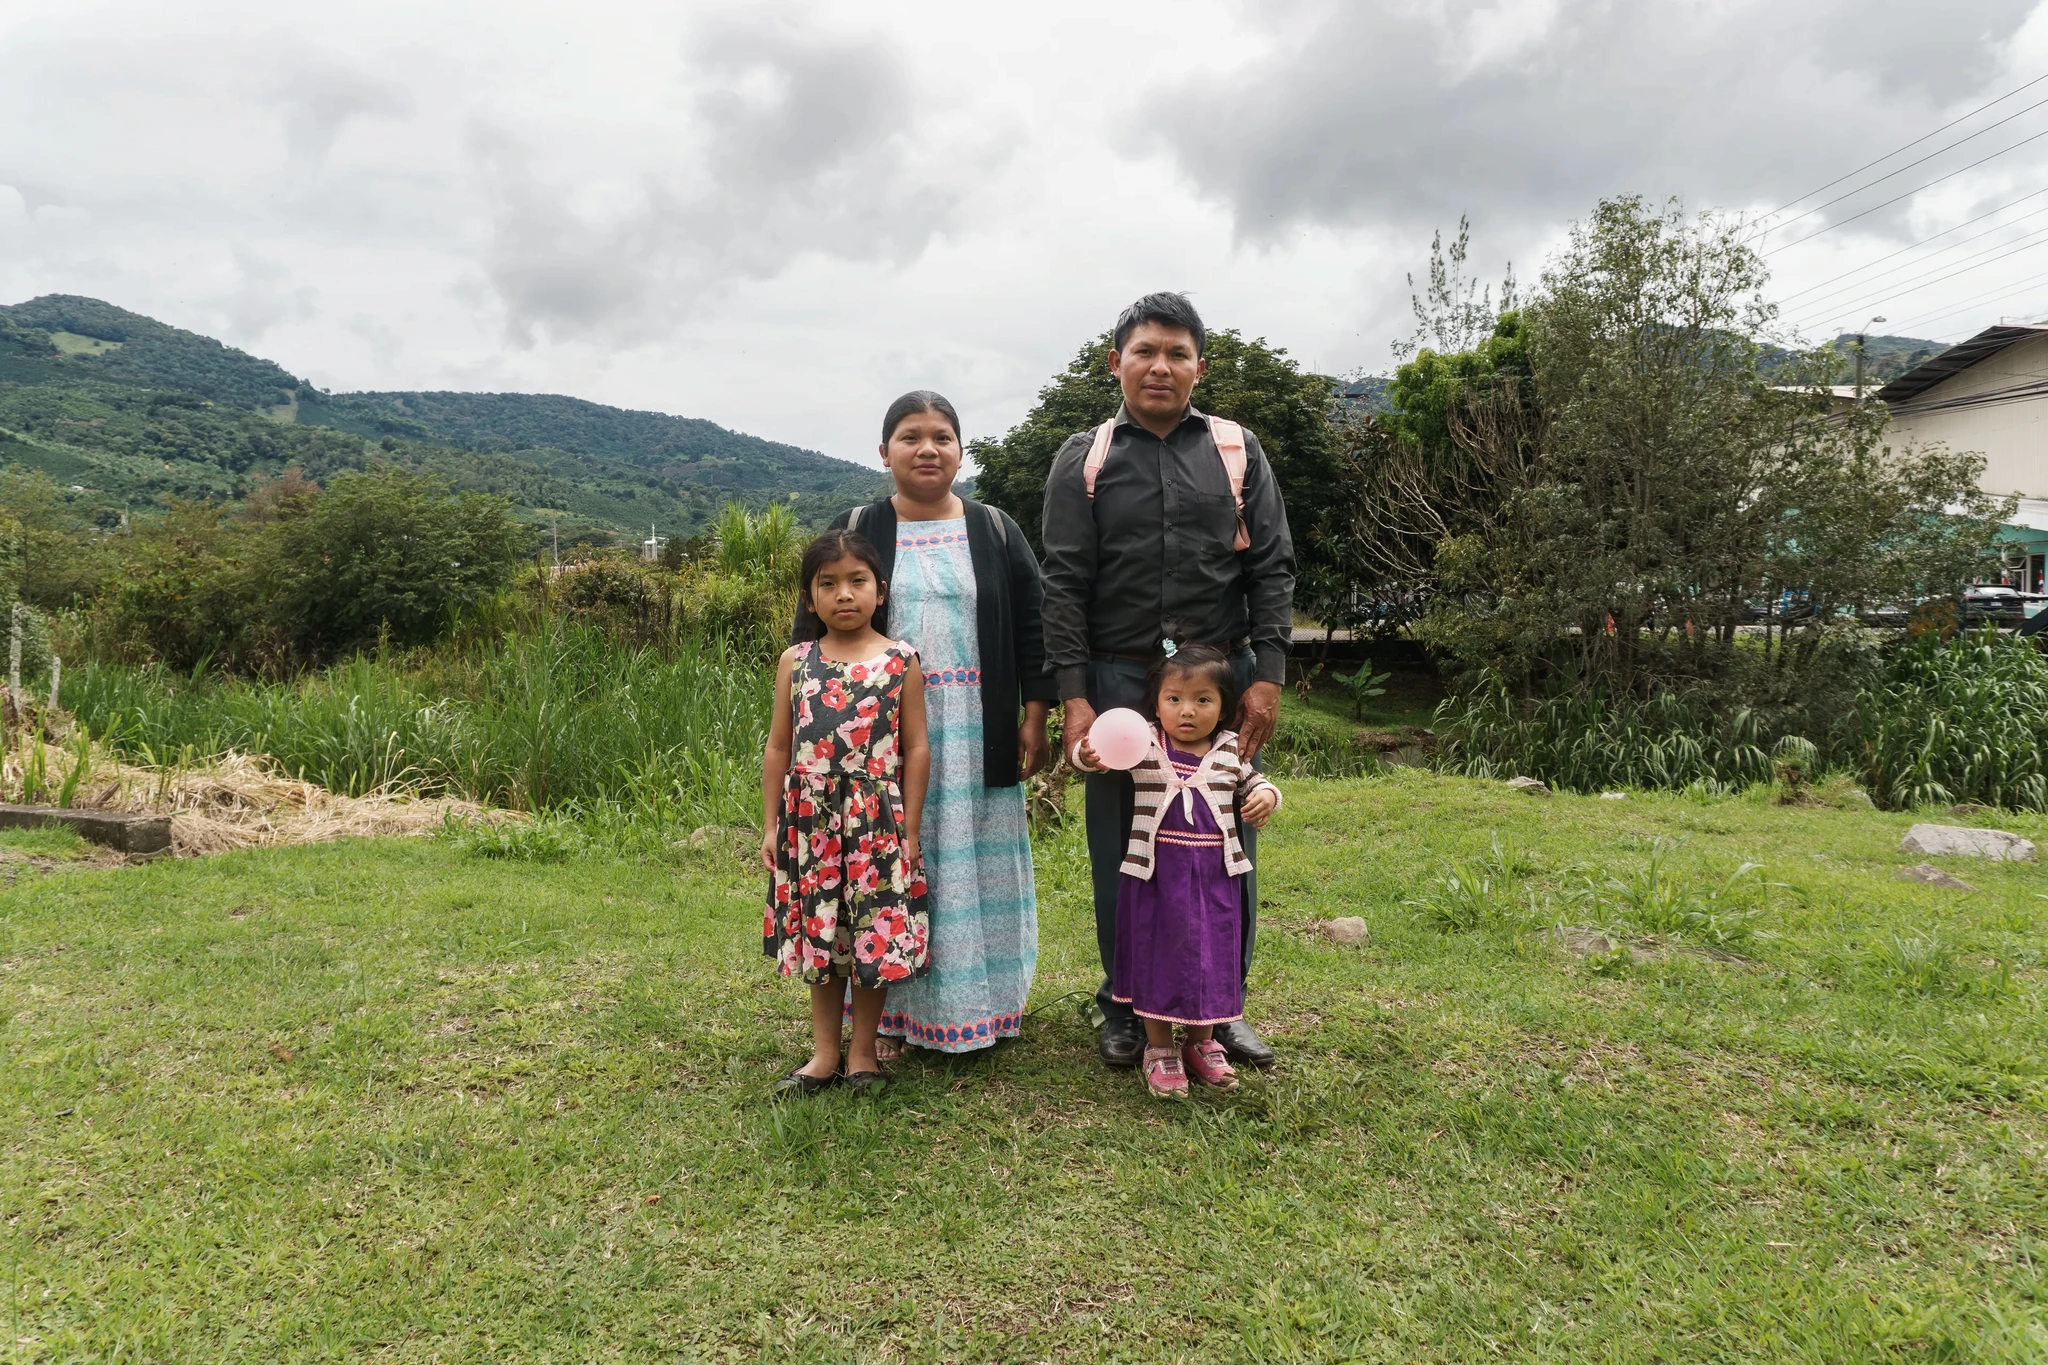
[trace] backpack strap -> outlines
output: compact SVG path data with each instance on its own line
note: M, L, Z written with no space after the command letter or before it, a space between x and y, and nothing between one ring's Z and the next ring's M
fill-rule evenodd
M1243 426L1228 419L1210 416L1208 421L1212 437L1228 479L1236 512L1236 529L1232 548L1237 552L1250 547L1248 528L1244 518L1243 486L1247 470L1248 459ZM1114 417L1096 428L1083 466L1084 482L1088 498L1093 499L1098 476L1107 458L1115 425Z
M1112 417L1096 428L1083 467L1084 482L1088 499L1093 500L1098 475L1107 458L1116 420Z
M848 516L848 522L845 529L850 532L858 532L860 520L866 509L866 504L859 504L850 509Z
M1248 528L1244 518L1243 488L1248 460L1243 427L1236 422L1211 415L1208 420L1212 437L1227 474L1236 511L1236 531L1232 548L1239 552L1250 547Z

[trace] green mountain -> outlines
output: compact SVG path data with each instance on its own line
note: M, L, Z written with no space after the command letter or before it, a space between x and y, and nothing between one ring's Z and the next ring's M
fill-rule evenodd
M461 487L505 495L535 524L558 524L566 542L700 532L727 501L788 503L801 521L819 522L881 489L879 473L808 450L735 432L707 421L610 407L560 395L427 392L323 394L273 362L94 299L51 294L0 310L0 462L45 472L110 518L165 494L211 500L237 499L259 480L295 464L317 480L380 460L438 473Z

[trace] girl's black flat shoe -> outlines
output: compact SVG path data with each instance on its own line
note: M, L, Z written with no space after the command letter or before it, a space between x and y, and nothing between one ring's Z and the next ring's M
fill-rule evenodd
M888 1073L881 1071L848 1072L844 1077L844 1082L848 1088L860 1093L876 1093L886 1088L889 1082Z
M770 1097L805 1096L816 1094L838 1083L841 1077L836 1073L823 1077L815 1077L805 1073L800 1066L782 1078L773 1088Z

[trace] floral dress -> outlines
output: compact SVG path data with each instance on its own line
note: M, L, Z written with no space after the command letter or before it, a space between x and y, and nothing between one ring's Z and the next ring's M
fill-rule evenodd
M815 641L797 645L791 678L792 761L784 780L775 869L764 918L764 954L775 959L780 973L819 985L843 977L864 988L883 987L924 974L928 964L929 915L923 870L905 866L902 847L900 703L906 666L916 655L913 647L897 641L872 659L850 663L826 659Z

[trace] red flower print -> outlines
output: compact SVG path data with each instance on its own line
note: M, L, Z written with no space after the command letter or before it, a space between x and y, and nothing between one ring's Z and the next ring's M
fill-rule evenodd
M892 653L885 659L884 668L889 675L902 675L905 670L905 663L902 657Z
M836 677L825 684L820 699L824 704L835 710L845 710L848 704L848 698L840 681Z
M878 975L885 981L896 981L908 978L911 974L911 968L903 963L892 958L881 962L877 969Z
M855 710L858 717L870 720L874 719L880 712L880 700L871 696L860 699L856 704Z
M840 727L837 733L844 739L850 749L858 749L866 746L870 738L871 724L865 721L852 721Z
M867 670L865 664L855 664L850 667L849 676L850 680L855 683L865 682L867 678Z
M882 757L876 755L869 758L866 765L869 775L878 778L886 775L887 766Z
M872 931L860 933L854 940L853 951L855 959L864 964L872 964L882 957L886 951L886 943L882 936Z
M813 762L829 765L836 753L836 748L831 739L827 737L816 740L812 747L811 757Z

